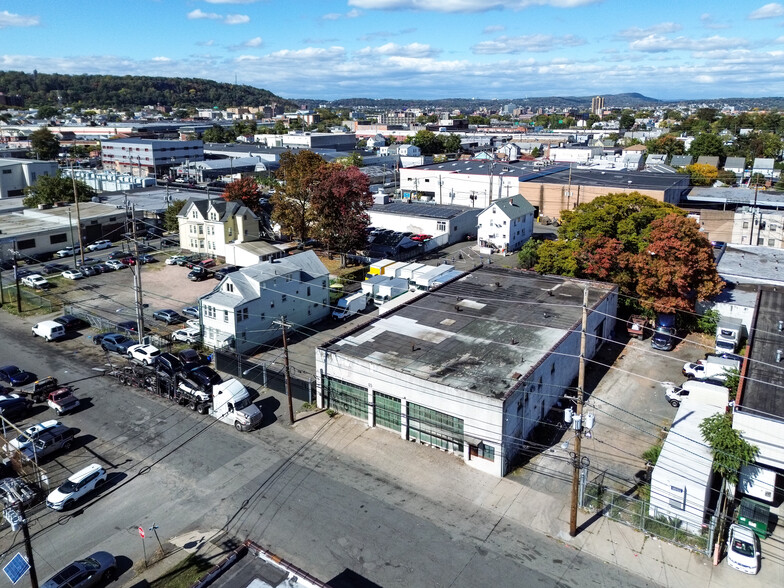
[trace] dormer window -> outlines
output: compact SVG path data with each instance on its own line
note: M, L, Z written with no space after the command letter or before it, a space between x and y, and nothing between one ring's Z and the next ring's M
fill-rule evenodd
M225 291L228 292L234 292L234 286L232 283L228 282L225 285Z
M196 219L198 218L198 214L197 210L194 209L192 213L192 218Z

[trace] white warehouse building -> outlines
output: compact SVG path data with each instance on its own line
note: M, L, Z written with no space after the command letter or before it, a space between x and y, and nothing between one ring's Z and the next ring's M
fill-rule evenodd
M368 426L386 428L402 438L434 446L461 457L471 466L496 476L504 476L536 426L576 381L579 364L582 309L574 300L582 300L584 288L589 290L589 309L586 356L590 359L614 328L617 301L617 286L487 267L476 269L316 349L317 405L344 412L367 422Z

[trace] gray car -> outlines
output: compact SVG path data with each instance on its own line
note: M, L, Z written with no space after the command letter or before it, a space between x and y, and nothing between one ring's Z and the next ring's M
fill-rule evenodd
M59 424L41 433L38 438L33 444L29 445L20 451L22 457L29 461L40 460L48 455L52 454L61 450L68 450L71 448L75 434L75 430L64 425Z
M173 324L177 323L184 322L184 318L180 314L175 311L170 309L160 310L153 312L153 318L156 320L162 321L168 324Z
M43 584L40 588L87 588L108 583L116 578L116 560L109 552L99 551L81 560L77 560L65 567Z

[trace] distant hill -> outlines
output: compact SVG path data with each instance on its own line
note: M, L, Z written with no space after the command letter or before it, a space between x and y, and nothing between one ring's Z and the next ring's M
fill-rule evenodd
M166 105L174 108L195 107L204 108L238 106L259 106L276 103L287 109L296 109L298 104L275 95L268 91L245 85L236 85L195 78L174 78L139 76L81 75L44 74L7 71L0 73L0 91L10 96L19 95L23 98L25 107L37 107L45 105L64 107L134 109L147 105Z

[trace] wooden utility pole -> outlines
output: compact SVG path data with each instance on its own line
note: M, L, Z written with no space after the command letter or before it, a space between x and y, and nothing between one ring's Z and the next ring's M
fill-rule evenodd
M288 403L289 420L290 424L294 423L293 401L291 391L290 368L287 341L287 324L285 319L282 315L280 321L273 321L273 323L282 326L282 335L284 350L284 368L285 384Z
M30 579L32 588L39 588L36 570L34 562L31 540L28 527L28 523L26 519L23 505L19 502L18 506L18 510L22 527L23 534L28 563L30 566Z
M584 397L586 341L587 321L588 287L584 286L584 291L582 311L582 322L578 376L578 385L576 402L577 408L575 418L579 425L576 429L571 501L570 516L570 528L569 533L572 538L577 535L577 518L579 483L581 465L581 446L582 430L584 424L582 418Z
M135 207L131 206L132 235L134 247L135 265L131 267L134 275L134 294L136 309L138 336L139 343L141 343L144 336L143 298L141 280L141 263L139 259L139 251L136 231L135 214Z
M82 237L81 224L80 217L79 202L76 183L74 173L73 160L71 157L70 162L70 168L73 188L75 207L77 219L77 233L79 241L79 248L81 265L84 266L84 251Z
M20 315L22 314L21 297L18 272L18 261L17 244L15 239L13 242L13 249L14 263L13 268L15 285L17 305L17 310Z

